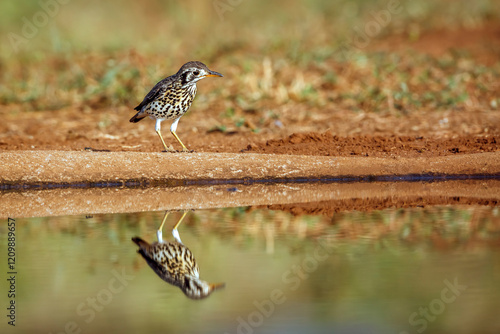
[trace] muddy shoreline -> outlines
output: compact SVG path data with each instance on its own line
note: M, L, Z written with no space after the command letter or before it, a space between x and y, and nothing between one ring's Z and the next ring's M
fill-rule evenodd
M42 184L115 183L135 181L158 183L179 182L184 185L188 181L196 183L220 180L250 180L315 178L356 177L370 177L409 175L500 175L500 153L496 152L447 156L411 158L397 157L390 158L283 155L214 153L150 153L128 152L86 152L64 151L0 151L0 158L3 163L0 167L0 184L7 185L17 184L24 185Z

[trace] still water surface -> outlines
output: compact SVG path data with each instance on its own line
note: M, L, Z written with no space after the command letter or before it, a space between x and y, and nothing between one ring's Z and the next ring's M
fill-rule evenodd
M200 278L213 283L224 282L226 287L201 300L189 299L177 288L160 279L137 252L138 247L130 239L137 236L152 243L163 217L163 212L16 219L17 256L16 261L16 327L7 326L6 314L8 282L4 278L0 284L3 299L1 333L145 333L156 332L181 333L491 333L500 333L500 209L487 207L458 207L445 206L431 208L389 209L367 213L359 212L338 213L331 216L307 215L295 216L288 212L245 208L217 209L189 212L179 229L183 243L193 252L200 268ZM7 225L0 224L0 262L7 276ZM175 211L168 218L163 234L164 240L173 240L170 230L182 214Z

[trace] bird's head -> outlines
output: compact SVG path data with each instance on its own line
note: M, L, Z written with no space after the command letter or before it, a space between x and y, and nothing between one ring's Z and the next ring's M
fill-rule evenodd
M225 287L225 283L209 283L200 279L196 277L185 277L184 284L181 289L188 298L195 299L202 299L206 298L214 291Z
M223 75L217 72L211 70L204 64L198 61L192 61L183 65L179 70L177 74L181 81L182 86L194 84L198 81L206 77L223 77Z

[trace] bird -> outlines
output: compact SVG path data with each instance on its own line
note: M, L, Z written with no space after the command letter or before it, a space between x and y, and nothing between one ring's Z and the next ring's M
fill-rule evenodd
M168 212L166 212L161 225L157 232L158 242L149 243L138 237L133 237L132 240L139 248L138 253L142 256L157 275L163 280L171 284L180 288L186 296L192 299L202 299L208 297L212 292L225 286L225 283L216 283L212 284L202 280L199 277L199 267L192 252L182 243L177 229L187 213L186 211L174 227L172 231L175 241L163 242L162 233L163 226L168 216Z
M206 65L199 61L189 61L180 68L177 73L162 80L157 83L134 110L139 111L129 121L133 123L138 122L148 116L156 121L155 126L155 130L167 152L176 151L168 148L161 134L161 122L168 119L173 121L170 130L172 134L181 145L184 152L189 152L176 133L177 126L180 119L189 109L197 92L197 87L196 83L200 80L207 77L224 77L220 73L210 70Z

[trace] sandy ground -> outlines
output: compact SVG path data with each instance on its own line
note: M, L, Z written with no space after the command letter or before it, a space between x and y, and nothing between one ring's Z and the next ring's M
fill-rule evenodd
M0 182L7 190L9 185L16 186L71 184L116 183L120 186L130 182L139 182L143 184L160 184L173 185L202 184L206 182L214 182L223 183L257 181L342 178L359 178L401 175L485 175L500 177L500 154L495 152L491 153L484 153L411 158L401 157L382 158L376 157L339 157L263 154L201 153L154 153L120 152L28 151L0 152L0 159L4 162L0 167Z
M197 152L214 152L239 153L248 151L258 153L350 156L436 156L500 151L498 143L500 138L500 112L486 111L435 112L425 111L405 116L359 113L337 110L325 109L317 112L318 120L310 119L298 124L291 115L285 115L282 127L271 125L257 133L244 128L223 132L213 130L209 115L205 118L204 112L189 113L182 118L177 133L187 147ZM147 119L135 124L127 122L133 112L125 107L120 110L103 110L81 111L72 109L38 112L11 112L0 108L3 121L0 125L0 151L23 150L53 150L82 151L89 150L151 152L160 152L163 148L154 130L154 121ZM168 130L169 122L164 122L163 135L168 145L176 149L180 147ZM105 128L100 127L103 117L110 125ZM259 115L249 117L249 122L258 121Z

